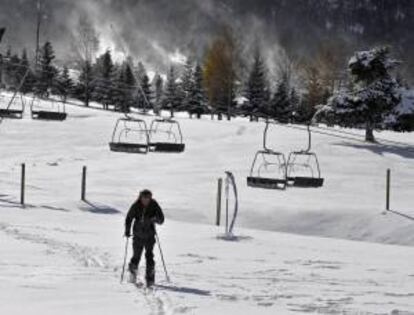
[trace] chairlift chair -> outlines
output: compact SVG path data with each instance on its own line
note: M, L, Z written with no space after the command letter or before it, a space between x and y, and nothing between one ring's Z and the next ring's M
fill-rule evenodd
M23 97L20 93L20 102L19 109L17 109L17 105L18 101L15 94L9 101L5 102L7 103L7 107L5 108L0 108L0 116L1 118L14 119L22 119L23 117L25 104L24 101Z
M305 150L295 151L290 153L289 156L286 169L287 179L287 185L292 186L306 188L318 188L323 186L324 180L321 176L320 164L316 153L311 152L311 132L310 125L307 126L308 136L308 146Z
M145 121L140 119L126 118L121 118L117 120L112 136L112 139L109 145L111 151L116 152L128 153L143 154L147 154L149 150L148 142L149 142L148 132L147 125Z
M176 120L170 119L154 119L151 123L149 133L149 149L151 152L174 153L180 153L184 152L185 148L185 144L183 142L183 137L180 125ZM162 137L158 137L159 135L163 135Z
M287 186L286 175L286 159L284 154L268 148L266 144L267 135L270 123L266 121L266 125L263 136L263 149L258 151L255 155L251 168L249 177L247 177L247 185L254 188L273 189L285 190Z
M57 108L57 110L47 110L40 107L41 99L34 97L31 103L31 115L32 119L42 120L55 121L62 121L66 120L67 116L67 114L65 110L65 104L60 105L60 102L56 102L58 103ZM44 101L51 102L52 104L52 108L55 107L56 103L53 99L47 99ZM34 107L38 108L40 109L35 110ZM36 102L36 107L35 105Z

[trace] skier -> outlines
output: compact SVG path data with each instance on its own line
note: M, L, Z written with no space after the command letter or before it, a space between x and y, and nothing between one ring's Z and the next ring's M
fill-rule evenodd
M155 224L163 224L164 220L164 215L159 205L156 200L152 198L152 193L148 190L141 191L137 200L131 207L126 217L125 224L125 237L131 237L131 225L134 220L133 231L133 255L129 264L130 282L136 283L137 277L137 273L139 264L142 254L145 248L146 270L146 277L145 277L147 286L152 286L155 281L155 266L153 250L156 241L155 236L156 232L155 228Z

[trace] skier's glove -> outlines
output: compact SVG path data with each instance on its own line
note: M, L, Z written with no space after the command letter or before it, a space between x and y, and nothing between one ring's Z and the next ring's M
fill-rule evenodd
M130 238L131 236L130 232L129 231L125 231L124 237L125 236L126 238Z

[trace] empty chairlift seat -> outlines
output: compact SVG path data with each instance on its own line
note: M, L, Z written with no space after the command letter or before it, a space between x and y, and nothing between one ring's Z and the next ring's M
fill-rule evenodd
M247 179L247 185L250 187L268 189L279 189L283 190L287 187L286 176L286 159L284 154L271 149L267 147L267 138L270 122L267 120L263 135L263 149L258 151L256 153L250 169L250 175Z
M23 118L24 110L24 106L25 104L24 99L22 95L12 95L8 96L4 95L1 95L0 98L1 103L0 112L0 117L2 118L13 119L21 119Z
M140 119L122 118L117 120L115 127L113 131L111 142L109 144L110 150L114 152L131 153L140 154L144 154L148 153L149 149L148 140L148 131L147 126L145 121Z
M149 149L151 152L172 153L180 153L184 152L185 148L185 144L183 142L183 137L180 125L176 120L170 119L154 119L150 125L149 136Z
M308 188L318 188L323 186L324 180L321 176L320 164L316 153L311 152L311 132L309 124L307 128L308 134L308 146L305 150L295 151L290 153L287 164L287 184L291 186L297 187Z
M252 164L249 177L247 177L247 185L250 187L268 189L285 189L287 184L286 181L286 160L284 154L279 152L275 152L270 150L259 150L256 154Z
M40 99L35 97L32 101L31 106L31 113L32 119L40 120L57 121L63 121L67 119L67 114L65 108L65 104L60 102L56 102L52 99Z

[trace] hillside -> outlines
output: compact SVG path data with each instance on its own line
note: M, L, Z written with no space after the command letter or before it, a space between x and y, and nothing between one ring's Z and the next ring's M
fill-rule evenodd
M77 314L213 314L217 313L242 314L414 314L413 247L400 245L414 245L413 221L393 214L383 215L385 199L385 169L392 168L392 209L412 215L412 188L414 184L413 151L399 145L375 146L314 133L314 150L318 155L326 184L321 190L292 188L285 191L272 191L248 188L245 183L255 151L261 148L263 123L249 123L245 118L232 121L191 120L183 117L179 118L187 147L183 155L150 154L145 156L109 152L108 143L118 114L68 105L69 119L63 123L34 121L26 114L23 120L4 120L0 126L0 271L0 314L16 315L25 313L70 315L75 309ZM168 219L159 232L172 283L164 281L163 269L158 256L157 275L158 285L152 293L128 284L119 285L124 245L122 236L124 214L142 187L152 188ZM223 176L225 170L234 171L240 194L240 212L235 231L237 240L231 242L220 239L224 229L214 227L217 178ZM269 145L285 153L306 146L306 132L279 125L270 131ZM20 165L24 162L27 168L26 207L22 208L18 205ZM81 167L88 166L87 203L80 201ZM380 138L414 144L413 135L384 132ZM149 122L153 117L143 116Z

